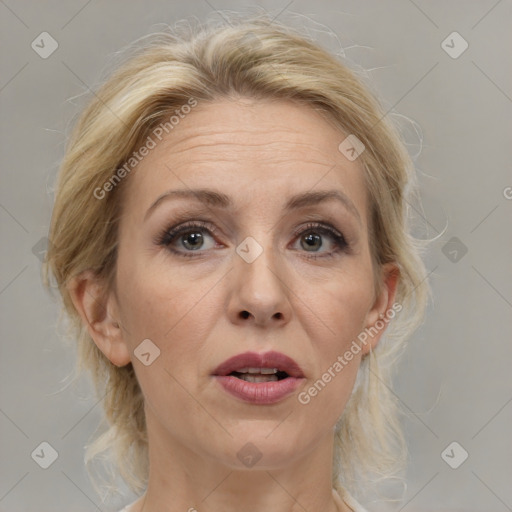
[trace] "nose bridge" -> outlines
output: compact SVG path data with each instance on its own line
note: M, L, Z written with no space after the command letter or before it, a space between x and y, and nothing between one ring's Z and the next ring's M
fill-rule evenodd
M279 252L274 246L274 242L270 233L262 230L255 236L247 236L236 248L234 280L233 300L231 309L236 316L245 318L254 317L256 323L262 324L274 318L281 319L287 319L290 311L289 296L289 290L285 283L283 272L284 267L279 260Z
M254 292L262 292L257 289L265 290L268 294L278 292L282 286L281 280L278 275L278 267L280 267L271 235L262 231L258 236L259 242L255 237L251 236L246 237L236 248L237 258L237 264L241 278L246 286L251 286Z

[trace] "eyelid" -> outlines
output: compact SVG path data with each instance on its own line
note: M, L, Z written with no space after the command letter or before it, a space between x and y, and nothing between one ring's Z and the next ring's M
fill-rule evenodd
M175 254L183 256L196 257L208 251L182 251L174 249L170 246L177 240L181 234L195 230L208 232L212 237L216 237L219 230L212 222L201 219L191 219L187 217L188 220L181 222L177 219L169 226L162 231L155 239L155 244L166 247ZM332 251L325 253L321 253L311 252L307 257L308 251L304 251L306 257L312 259L319 259L332 257L336 254L342 252L348 252L351 248L351 243L343 233L326 221L312 220L308 220L305 225L304 222L292 230L293 236L293 243L295 243L298 237L309 231L315 231L326 234L332 238L335 247Z
M351 243L343 233L329 223L318 221L309 221L306 225L302 224L293 230L295 235L294 241L300 236L311 231L320 233L324 236L326 234L331 237L334 242L335 248L331 251L327 253L319 253L311 252L308 258L318 259L331 257L340 252L349 252L351 249ZM314 254L319 254L318 256L314 256ZM305 251L306 255L309 251Z
M156 236L155 243L158 245L171 245L171 238L175 238L182 233L195 229L198 229L208 231L214 236L218 231L218 229L215 225L208 221L198 219L182 222L173 222L172 225L167 227Z
M356 243L359 239L358 232L354 225L351 217L345 216L333 215L332 212L327 211L323 212L312 211L304 214L302 225L312 223L320 227L324 226L343 236L347 243L347 244L352 245Z
M324 230L341 237L345 238L343 234L338 230L334 227L324 222L318 221L307 221L306 225L302 224L295 228L294 227L293 233L296 237L303 233L310 230L315 229L320 229Z

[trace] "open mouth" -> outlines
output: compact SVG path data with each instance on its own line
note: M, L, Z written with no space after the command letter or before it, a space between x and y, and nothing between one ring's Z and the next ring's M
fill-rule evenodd
M268 405L275 404L291 396L305 379L304 373L298 364L288 356L275 351L270 351L262 354L255 352L246 352L230 358L213 370L212 375L218 383L230 394L240 400L255 405Z
M288 378L289 376L285 371L281 371L277 369L273 368L245 368L238 371L234 371L229 374L229 376L233 376L244 381L256 383L265 382L279 381Z

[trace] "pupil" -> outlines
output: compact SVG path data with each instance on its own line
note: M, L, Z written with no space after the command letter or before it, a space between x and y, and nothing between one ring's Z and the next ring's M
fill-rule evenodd
M192 232L183 237L183 245L188 248L195 249L199 248L202 244L202 234L197 232L194 233Z
M321 238L319 235L315 234L309 234L304 236L304 240L305 240L307 245L311 248L317 248L321 247L322 243Z

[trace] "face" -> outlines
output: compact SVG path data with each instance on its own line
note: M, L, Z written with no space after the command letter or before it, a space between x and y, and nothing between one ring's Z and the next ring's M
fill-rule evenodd
M176 447L236 468L243 465L237 455L250 441L262 455L260 467L274 468L291 463L330 437L350 395L365 348L331 378L307 404L298 399L348 350L358 335L387 309L389 288L376 297L368 234L368 201L361 164L347 159L337 148L345 137L311 109L288 102L266 102L246 99L200 104L144 158L126 182L120 226L116 283L107 305L111 316L123 327L106 352L117 365L132 362L144 396L149 438L158 439L161 446ZM294 360L303 374L285 395L265 403L255 403L227 391L214 373L222 362L245 352L259 353L278 352ZM147 366L134 355L145 339L144 350Z

